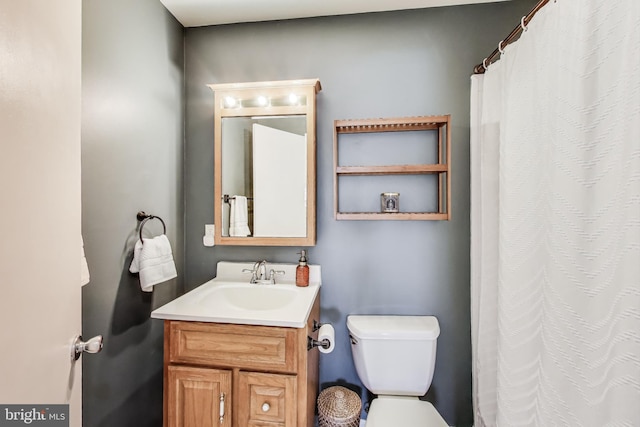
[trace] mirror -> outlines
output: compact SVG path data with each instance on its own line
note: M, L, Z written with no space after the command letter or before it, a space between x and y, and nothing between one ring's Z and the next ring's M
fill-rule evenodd
M209 85L215 95L214 140L215 169L214 200L215 243L225 245L287 246L315 246L315 148L315 97L321 86L317 79L307 80Z

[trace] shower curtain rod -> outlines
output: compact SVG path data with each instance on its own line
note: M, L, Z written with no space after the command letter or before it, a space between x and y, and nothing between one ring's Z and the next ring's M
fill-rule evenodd
M514 41L514 40L527 26L537 12L551 0L539 0L532 10L526 15L522 17L520 25L516 26L506 38L498 43L498 47L487 57L479 64L474 67L473 74L483 74L487 69L494 59L496 59L498 55L502 53L505 47Z

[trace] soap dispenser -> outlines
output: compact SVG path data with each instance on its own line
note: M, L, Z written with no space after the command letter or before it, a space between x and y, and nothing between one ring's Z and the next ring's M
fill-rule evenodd
M309 285L309 267L307 263L306 250L302 250L300 253L299 263L296 269L296 285L300 287L305 287Z

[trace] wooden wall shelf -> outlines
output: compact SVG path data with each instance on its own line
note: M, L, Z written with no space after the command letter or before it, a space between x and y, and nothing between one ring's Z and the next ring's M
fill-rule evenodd
M451 220L451 146L450 115L354 120L335 120L334 125L334 215L337 220ZM340 178L348 176L420 175L433 174L438 175L437 184L437 210L433 212L409 212L387 213L370 211L364 212L341 211L339 203ZM402 132L405 131L437 132L437 162L428 164L402 164L358 165L344 165L339 162L339 144L349 144L341 140L341 135L363 133Z

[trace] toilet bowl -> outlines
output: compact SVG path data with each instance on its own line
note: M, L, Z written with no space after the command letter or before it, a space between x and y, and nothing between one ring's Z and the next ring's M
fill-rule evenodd
M352 354L357 373L366 388L377 396L371 403L366 422L366 427L449 427L430 402L419 400L430 388L435 366L436 344L440 331L437 319L432 316L397 316L351 315L347 317L347 327L350 333Z

